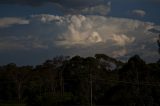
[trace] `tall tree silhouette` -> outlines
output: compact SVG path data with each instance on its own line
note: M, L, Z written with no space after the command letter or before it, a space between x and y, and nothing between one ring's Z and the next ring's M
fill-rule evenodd
M157 41L159 49L159 55L160 53L160 35L159 33L159 37Z
M109 105L140 106L148 105L146 106L159 106L160 102L160 63L147 63L143 60L137 55L132 57L126 62L122 62L113 58L109 57L104 54L96 54L95 57L85 57L75 56L70 59L63 57L56 57L51 60L47 60L42 64L35 67L29 66L18 66L13 63L7 64L9 65L0 66L0 106L8 105L12 105L23 104L27 106L69 106L78 105L97 106L101 105L105 106ZM160 49L160 38L157 43Z
M159 55L160 53L160 33L159 35L159 39L158 37L157 43L159 48L158 49ZM157 61L160 62L160 59Z

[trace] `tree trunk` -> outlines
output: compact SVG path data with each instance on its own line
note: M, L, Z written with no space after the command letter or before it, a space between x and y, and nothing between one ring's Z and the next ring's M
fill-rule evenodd
M22 93L21 95L21 90L22 86L20 82L18 84L17 90L18 102L21 103Z

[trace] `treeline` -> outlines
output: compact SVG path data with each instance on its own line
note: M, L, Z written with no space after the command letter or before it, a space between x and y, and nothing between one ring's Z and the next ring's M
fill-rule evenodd
M87 106L98 106L102 105L106 106L108 105L139 106L160 106L160 62L147 64L137 55L132 57L125 63L116 60L103 54L96 54L95 57L85 57L76 56L71 58L62 56L56 57L51 60L48 60L41 65L37 65L36 67L30 66L23 66L19 67L12 63L0 67L0 104L25 104L25 106L69 106L73 105L74 106L78 105Z

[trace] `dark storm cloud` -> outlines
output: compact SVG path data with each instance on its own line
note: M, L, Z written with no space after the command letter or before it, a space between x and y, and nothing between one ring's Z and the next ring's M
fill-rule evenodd
M49 2L55 2L55 3L59 0L1 0L0 3L1 4L16 4L25 5L38 6L42 5Z
M56 3L62 5L66 7L71 7L76 8L84 6L96 5L108 2L108 1L113 2L124 2L129 0L120 0L122 1L116 0L0 0L0 4L20 4L25 5L38 6L42 5L46 3ZM153 2L160 3L160 0L140 0L143 2ZM139 0L130 0L130 2L134 1L135 2L139 2Z
M20 4L24 5L39 6L49 2L51 3L55 3L66 6L70 7L71 6L76 7L83 6L81 5L85 6L90 4L101 3L107 0L0 0L0 4Z
M39 6L43 6L44 4L51 3L56 4L53 6L59 10L63 12L61 13L68 14L92 14L107 15L109 13L111 5L111 1L110 3L109 0L0 0L0 4L8 4L13 5L11 4L26 5L35 7Z

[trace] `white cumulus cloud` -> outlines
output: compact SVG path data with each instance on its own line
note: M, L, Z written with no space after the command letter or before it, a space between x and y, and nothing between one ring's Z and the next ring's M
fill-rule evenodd
M54 15L45 14L42 14L38 15L32 15L31 17L36 20L39 20L44 23L55 22L56 22L56 21L61 23L63 21L63 17Z
M115 43L116 41L116 44L120 46L124 46L130 43L134 42L135 38L136 37L131 37L129 38L128 36L121 34L123 35L115 35L114 33L112 41L113 40Z
M63 20L60 26L58 27L65 27L63 32L59 33L58 34L57 40L56 43L57 45L66 46L72 46L79 45L88 46L99 43L110 43L110 45L114 45L125 46L129 44L133 44L136 39L141 39L145 33L149 34L148 30L153 27L153 23L138 21L139 20L134 20L122 18L107 17L101 16L93 16L73 15L68 15L70 16L65 16L62 18ZM144 34L140 36L138 34Z

